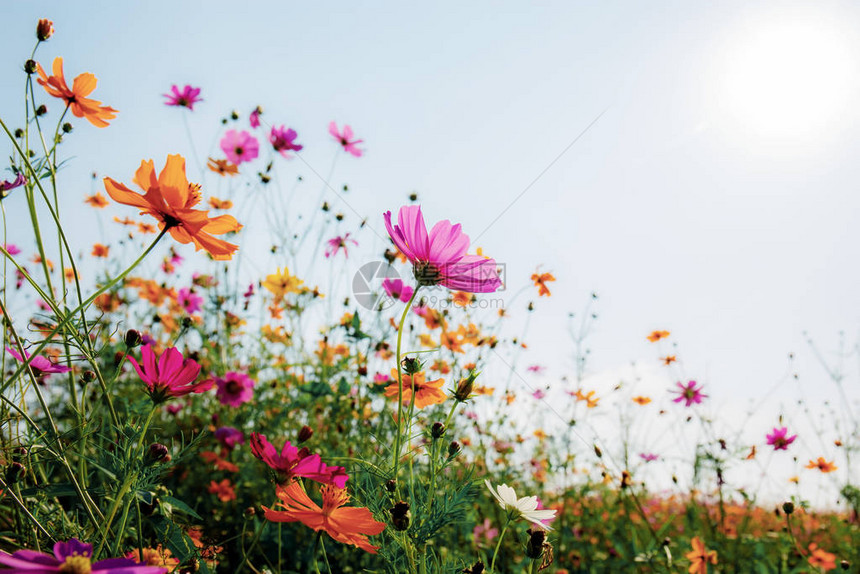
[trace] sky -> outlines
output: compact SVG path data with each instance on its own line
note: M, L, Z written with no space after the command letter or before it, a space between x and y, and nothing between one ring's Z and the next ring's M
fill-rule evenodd
M63 214L93 221L80 199L93 189L92 171L126 182L143 157L162 162L168 152L192 156L185 121L202 156L214 149L224 115L264 105L266 121L295 128L305 146L301 158L275 166L284 181L302 175L298 208L313 205L338 148L325 131L329 122L349 123L365 142L364 158L339 157L330 185L350 184L348 194L324 196L348 216L340 230L354 232L362 247L337 276L344 279L386 245L381 213L404 204L409 193L417 193L428 221L459 221L476 245L505 265L510 283L524 285L538 266L558 278L529 321L529 349L519 364L546 365L542 380L522 374L529 385L552 385L574 368L569 313L582 311L595 291L599 316L587 341L594 384L610 385L636 364L660 393L676 380L693 378L705 384L715 409L736 410L767 397L756 431L769 429L799 394L816 402L839 396L805 341L808 332L828 361L836 361L840 331L853 348L860 310L860 228L854 221L860 211L857 106L860 96L860 6L849 2L560 2L319 3L255 2L246 9L233 2L30 2L3 5L0 115L14 126L21 113L21 66L30 51L36 19L51 17L58 32L40 51L40 62L62 54L68 77L89 70L100 79L95 96L121 112L105 131L76 120ZM192 113L164 107L161 95L173 84L201 86L204 100ZM250 242L265 218L266 200L254 204L245 223ZM670 330L676 347L651 345L644 337L656 328ZM678 354L678 369L668 374L656 368L659 355ZM104 229L93 224L80 232L82 246L99 239ZM512 320L523 322L525 299L511 303ZM263 258L249 268L271 273Z

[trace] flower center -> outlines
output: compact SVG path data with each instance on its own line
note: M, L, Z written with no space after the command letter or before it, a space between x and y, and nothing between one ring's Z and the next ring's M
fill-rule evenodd
M58 571L67 574L91 574L92 571L90 558L85 556L74 554L74 555L67 557L63 563L59 566Z
M229 381L225 387L228 393L232 395L239 394L243 388L240 384L235 381Z
M438 284L441 279L441 274L438 268L431 263L418 261L413 264L413 274L415 278L421 286L430 286Z
M242 156L244 152L243 148L239 146L237 146L234 151L237 156Z

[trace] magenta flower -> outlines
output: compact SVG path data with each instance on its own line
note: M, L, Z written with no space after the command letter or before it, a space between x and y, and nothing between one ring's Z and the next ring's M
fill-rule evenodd
M395 245L409 260L413 265L413 273L419 285L433 285L440 284L451 289L474 293L488 293L496 291L502 284L494 260L476 255L467 255L470 241L468 236L462 232L460 224L452 225L449 220L437 222L428 235L420 206L404 206L399 210L398 225L391 226L391 211L384 213L386 227Z
M27 181L23 174L19 172L14 180L0 180L0 198L5 197L5 192L24 185Z
M250 113L249 119L250 127L254 129L258 128L260 126L260 122L259 117L262 113L262 109L258 106Z
M228 426L224 426L217 429L214 434L215 439L219 441L225 448L231 450L238 445L245 443L245 438L243 433L238 429Z
M141 348L142 366L131 356L127 356L138 375L147 387L150 398L157 404L163 402L172 397L179 397L191 393L201 393L213 387L213 381L207 380L198 383L194 383L199 374L201 367L196 361L184 358L177 349L172 347L165 350L158 360L150 345L145 345Z
M383 281L382 286L386 294L396 300L399 300L403 302L408 302L411 298L413 294L413 288L407 285L400 279L393 279L387 278Z
M545 371L545 367L538 365L529 365L531 366L527 367L527 371L532 373L539 374L543 374Z
M329 132L343 147L345 151L356 157L361 157L363 153L363 150L356 148L357 144L363 143L363 140L357 139L353 139L354 135L352 129L349 125L344 125L342 133L337 128L336 122L332 121L329 126Z
M251 298L254 294L255 290L255 287L253 283L251 283L243 294L243 297L247 299Z
M356 246L358 246L358 242L354 239L350 239L350 233L347 233L343 236L337 236L327 241L328 246L325 252L325 257L328 258L333 255L336 255L342 248L346 258L348 258L348 254L347 243L351 242Z
M187 85L180 90L177 85L172 85L170 94L163 94L167 99L164 105L173 106L185 107L192 111L194 104L203 101L199 96L201 89Z
M545 392L540 389L536 389L532 394L532 396L536 399L540 400L544 398L546 396Z
M786 427L782 427L780 428L774 427L772 433L766 435L767 444L773 446L774 450L787 450L787 447L795 441L798 435L787 436L788 431Z
M325 484L330 484L340 488L344 488L349 477L343 467L325 465L318 454L311 454L306 447L298 448L286 441L280 454L264 435L256 433L251 433L251 448L254 455L265 463L277 473L279 482L286 483L294 477L304 477Z
M203 298L187 288L181 288L177 295L177 302L187 313L192 314L198 311L202 308Z
M29 364L34 374L38 377L56 373L57 374L65 373L71 370L68 366L59 365L52 362L47 358L40 355L33 357L24 349L25 356L30 360ZM23 363L24 359L20 354L11 347L7 347L6 351L19 362Z
M283 125L279 128L272 126L269 137L269 140L275 151L279 153L285 158L290 158L289 151L300 151L304 146L294 143L297 137L297 133L294 129L286 129Z
M93 546L73 538L65 542L56 542L53 547L53 556L45 553L28 550L20 550L10 554L0 550L0 563L10 568L1 570L12 574L47 574L52 573L91 574L165 574L169 569L161 567L139 564L128 558L112 558L92 563Z
M3 246L6 251L9 255L14 256L20 254L21 252L20 248L19 248L14 244L4 244Z
M245 131L228 130L219 145L229 161L236 165L253 160L258 157L259 151L259 143L252 135Z
M679 382L675 384L679 389L671 392L678 393L679 396L672 401L678 403L684 401L686 407L690 407L693 404L700 404L703 398L708 397L700 391L703 387L697 387L696 381L691 380L685 385Z
M639 455L646 463L654 461L655 461L660 457L656 454L650 453L640 453Z
M389 383L391 379L390 379L389 375L388 375L384 373L376 373L374 376L374 383L377 384L385 384Z
M222 404L234 407L238 407L242 404L251 400L253 396L254 380L244 373L234 372L226 372L224 377L215 378L217 389L216 396Z

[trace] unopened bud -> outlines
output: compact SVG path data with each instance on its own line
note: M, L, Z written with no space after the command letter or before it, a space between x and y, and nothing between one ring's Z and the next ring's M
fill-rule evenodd
M307 425L304 425L300 430L298 434L298 443L303 443L309 440L313 435L313 429Z
M468 399L472 392L474 387L474 383L477 377L481 373L473 371L471 371L468 376L460 381L454 394L455 398L458 402L464 402Z
M134 348L141 344L142 338L138 330L131 329L126 332L125 339L125 343L128 348Z
M231 119L236 120L240 119L239 118L239 114L238 111L234 110L231 113Z
M423 369L423 365L418 358L405 357L402 361L402 365L407 374L413 375L419 372Z
M463 570L463 574L483 574L485 567L483 562L479 560L479 561L474 564L471 568L467 568Z
M393 506L390 510L392 525L395 530L400 531L404 531L408 529L410 524L411 514L409 504L403 501L400 501Z
M45 19L39 19L37 26L36 35L39 41L46 41L54 34L54 30L52 21Z
M621 489L625 489L632 485L632 477L627 470L622 471L621 484Z
M437 439L441 438L446 432L446 428L444 424L440 422L435 422L431 428L431 434L432 438Z
M73 131L73 127L71 123L67 122L64 122L62 126L62 131L67 134L72 132Z
M849 570L850 566L850 562L846 560L842 560L840 563L840 565L841 569L846 571Z
M90 370L85 370L82 375L82 379L85 383L89 383L93 382L96 378L96 374L94 371Z
M164 444L158 443L154 443L149 446L148 453L148 459L152 462L159 462L169 460L169 453L168 448Z
M37 69L36 63L33 59L28 59L27 61L26 59L24 66L24 70L27 74L31 74L35 73Z
M546 538L546 534L544 530L540 529L529 531L530 536L526 548L526 556L533 560L539 559L543 553L543 548Z
M256 515L256 510L252 505L251 507L247 507L244 512L245 516L250 517L252 517Z
M452 441L448 448L448 457L453 458L459 453L461 449L461 444L456 441Z
M43 104L36 109L36 116L42 116L46 114L47 114L48 110L47 106Z
M395 492L396 488L396 481L393 479L389 479L386 483L385 487L388 492L391 493Z
M782 508L785 513L785 514L790 515L794 512L794 504L790 501L786 501L788 502L783 503Z
M409 200L413 202L416 201L417 201L418 197L417 193L411 193L409 196Z
M19 128L16 128L14 135L16 139L19 139L23 137L24 133L23 129Z
M596 445L594 445L594 451L596 455L598 458L602 458L602 450Z
M7 466L5 475L5 479L8 484L15 484L25 475L26 469L24 465L18 462L13 462Z

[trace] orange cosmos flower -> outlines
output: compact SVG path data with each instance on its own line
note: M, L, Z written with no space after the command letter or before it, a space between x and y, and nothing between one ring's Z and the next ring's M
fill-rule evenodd
M92 256L100 258L107 258L109 253L109 246L104 245L99 243L95 243L93 247L91 254Z
M457 291L453 294L452 301L455 306L465 307L472 302L473 294L461 291Z
M64 275L67 282L71 282L75 280L76 276L74 269L69 267L64 269Z
M207 167L212 171L222 176L231 176L236 175L239 173L237 165L231 164L227 159L219 160L208 158Z
M651 402L652 400L651 398L644 396L637 396L632 398L633 402L634 402L640 405L645 405Z
M717 564L717 551L707 551L705 545L698 537L694 537L691 542L693 550L684 556L692 562L688 570L689 574L707 574L707 567L708 563Z
M432 381L426 382L424 372L419 372L412 376L403 372L402 377L403 388L402 397L404 403L408 403L411 399L412 395L412 387L414 383L416 395L415 400L415 407L420 409L430 405L443 403L448 397L441 388L444 382L442 378ZM384 390L385 397L398 397L397 370L392 368L392 383Z
M347 491L332 485L322 485L321 490L323 504L321 508L309 498L299 482L293 482L285 487L278 486L275 493L279 499L278 505L284 510L273 510L264 506L265 519L275 522L300 522L316 531L323 530L336 540L342 543L353 545L375 554L378 547L371 545L367 536L380 534L385 528L385 523L374 520L370 511L364 507L347 507L343 506L350 500Z
M228 200L222 200L213 196L209 198L208 202L210 206L214 209L218 209L225 210L229 209L233 207L232 201Z
M826 461L824 457L818 457L817 461L810 460L806 468L809 469L813 469L817 468L823 473L828 473L837 470L837 466L832 462Z
M104 195L97 191L94 195L86 196L84 202L91 206L95 208L103 208L110 204L107 199Z
M224 479L217 483L214 480L210 482L208 489L209 492L216 495L221 502L228 502L237 499L236 493L231 484L229 479Z
M108 127L108 121L116 117L117 110L107 106L102 106L101 102L86 97L96 89L97 79L93 74L89 73L80 74L75 78L71 90L67 85L63 71L63 60L60 56L53 61L53 76L48 76L40 64L36 63L36 69L39 76L37 81L45 90L50 95L64 100L69 108L76 117L87 119L90 123L97 127Z
M815 567L820 568L825 571L836 569L835 554L827 552L819 548L816 543L811 543L808 548L811 553L808 559L809 564Z
M648 340L653 343L658 341L669 336L671 332L663 330L656 330L647 336Z
M169 155L164 168L156 178L153 160L143 161L133 180L146 193L140 194L132 191L122 184L108 177L104 179L105 188L112 199L120 203L140 208L142 214L148 214L158 219L160 230L167 230L175 240L181 243L194 243L196 250L205 249L215 260L230 260L238 246L212 236L240 230L242 226L232 215L223 215L213 218L208 218L208 212L192 208L200 202L199 185L188 182L185 172L185 159L179 155Z
M531 280L533 281L535 286L539 288L539 296L549 296L552 294L546 284L548 282L552 282L556 281L555 277L550 273L544 273L540 274L536 273L531 276Z
M583 394L581 390L578 388L574 394L577 402L585 401L587 408L594 408L598 405L600 398L595 396L596 391L592 390L587 393Z
M666 366L670 365L672 363L677 361L676 356L672 355L668 355L670 356L662 357L661 359Z

